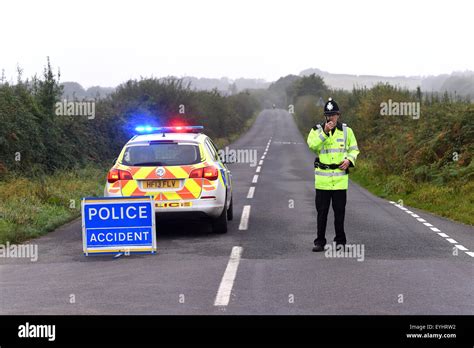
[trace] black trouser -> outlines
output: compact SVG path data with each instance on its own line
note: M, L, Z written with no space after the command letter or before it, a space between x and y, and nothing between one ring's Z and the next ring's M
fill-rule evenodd
M335 217L334 224L336 237L335 235L334 241L338 244L346 244L346 238L344 230L344 226L345 208L347 196L347 190L322 190L316 189L316 196L315 200L317 213L317 237L314 241L314 244L324 246L326 243L325 235L327 222L327 217L331 200L332 198L332 205Z

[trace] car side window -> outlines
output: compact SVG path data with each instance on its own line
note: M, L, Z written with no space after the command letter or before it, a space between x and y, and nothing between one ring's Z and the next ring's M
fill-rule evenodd
M208 140L210 139L206 139L205 142L207 148L209 152L213 158L213 159L217 159L217 153L215 149L212 145L212 143Z
M217 147L210 138L208 138L210 145L216 153L217 155L217 157L220 161L222 165L226 168L227 168L226 162L225 161L223 157L222 159L220 155L219 154L219 149L218 151Z
M218 150L217 147L209 137L208 141L209 139L209 142L217 154L220 152Z

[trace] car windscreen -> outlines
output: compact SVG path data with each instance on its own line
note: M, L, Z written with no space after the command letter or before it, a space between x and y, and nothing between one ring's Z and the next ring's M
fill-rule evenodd
M188 165L198 163L200 162L200 155L199 146L191 144L169 143L149 143L151 144L135 145L129 145L125 150L122 161L122 164L130 166L165 166Z

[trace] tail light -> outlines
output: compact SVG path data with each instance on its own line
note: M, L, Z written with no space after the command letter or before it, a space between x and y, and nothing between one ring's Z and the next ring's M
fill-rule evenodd
M199 168L194 170L190 172L189 178L204 178L210 180L217 180L218 178L218 173L219 173L217 168L213 166L207 166L209 167Z
M113 183L119 180L132 180L133 178L130 172L123 170L115 169L111 169L113 170L110 170L107 177L107 181L110 183Z
M218 178L218 170L216 167L212 166L207 166L209 167L205 167L203 171L203 177L209 180L217 180Z
M189 177L190 178L202 178L203 172L203 168L197 168L199 169L195 169L190 172Z

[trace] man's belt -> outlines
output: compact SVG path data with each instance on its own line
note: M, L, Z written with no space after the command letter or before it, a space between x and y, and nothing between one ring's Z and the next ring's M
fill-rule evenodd
M332 169L330 170L339 169L340 164L328 164L320 162L319 157L316 157L314 162L314 166L315 168L324 169ZM349 173L349 169L346 169L346 173L348 174Z

